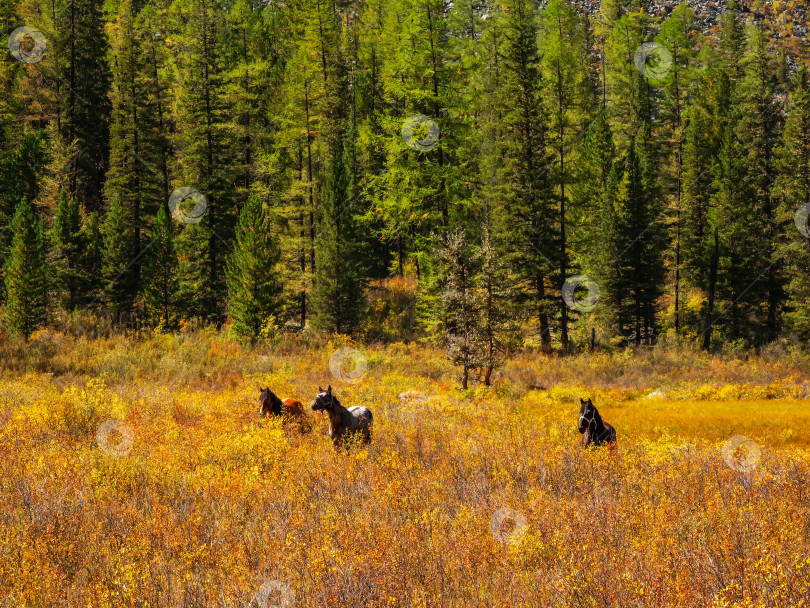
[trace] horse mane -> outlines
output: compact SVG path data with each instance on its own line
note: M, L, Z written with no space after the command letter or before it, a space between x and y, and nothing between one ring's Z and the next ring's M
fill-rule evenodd
M266 389L268 393L268 397L270 404L270 412L272 415L281 416L282 414L282 401L270 388Z
M595 429L598 434L604 432L605 428L603 421L596 407L592 405L594 413L593 419L596 429Z

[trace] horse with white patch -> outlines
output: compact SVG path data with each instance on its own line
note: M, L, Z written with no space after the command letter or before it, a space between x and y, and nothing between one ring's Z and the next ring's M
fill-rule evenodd
M326 391L319 387L319 393L311 404L311 410L316 411L325 411L329 419L329 434L336 448L341 446L343 441L356 433L360 435L363 444L369 444L371 440L371 427L374 419L371 412L367 407L355 406L346 409L332 393L331 384Z

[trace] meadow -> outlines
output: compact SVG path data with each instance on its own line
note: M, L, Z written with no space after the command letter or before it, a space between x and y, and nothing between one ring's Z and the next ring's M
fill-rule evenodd
M438 350L414 344L371 346L290 336L248 349L211 330L89 338L41 330L28 343L11 340L0 346L0 605L19 607L223 607L227 606L558 607L765 607L807 606L810 601L810 463L809 355L776 348L757 356L711 355L685 346L556 356L532 351L512 356L488 387L458 388L457 372ZM309 412L315 431L304 435L285 430L277 419L258 419L258 386L270 385L281 397L294 396L306 404L329 383L345 406L366 405L375 415L372 446L336 452L325 433L326 419ZM619 434L616 451L581 449L576 428L579 396L589 396ZM338 348L358 349L366 373L334 376L328 362ZM738 436L750 438L733 450Z

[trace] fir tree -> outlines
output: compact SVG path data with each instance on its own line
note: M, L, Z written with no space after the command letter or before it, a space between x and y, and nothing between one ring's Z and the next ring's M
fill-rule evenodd
M78 142L76 157L72 159L68 184L68 195L84 202L90 210L100 210L102 202L102 193L106 171L109 165L110 125L110 104L109 97L111 77L107 59L108 42L104 29L101 0L70 0L59 13L56 28L60 35L59 45L60 61L60 95L59 106L64 109L64 119L60 121L61 135L71 142Z
M12 335L20 335L27 339L35 330L45 322L47 285L46 246L42 222L26 199L22 199L18 205L11 224L12 240L4 268L4 287L5 291L4 318L7 330Z
M503 223L497 230L509 236L506 245L509 252L509 261L515 276L515 303L538 321L540 338L545 349L551 346L551 329L549 319L558 304L550 293L549 276L557 266L559 243L554 195L551 182L552 158L547 146L547 119L543 105L537 35L536 14L533 3L526 0L513 0L509 5L509 11L500 14L502 33L502 77L495 102L503 120L492 152L501 158L492 195Z
M133 237L131 215L117 197L112 203L104 221L103 237L104 241L103 264L104 300L117 323L127 323L131 321L130 317L136 295L136 289L138 278L134 270L134 265L140 254L136 249Z
M781 141L775 153L775 165L779 171L773 194L778 201L778 222L782 236L779 252L785 261L788 297L786 304L786 316L788 333L803 341L810 340L810 283L807 276L807 270L810 266L810 238L807 234L810 226L804 225L804 234L796 225L796 218L807 220L807 214L802 215L800 210L810 203L810 77L806 68L802 67L796 77L796 89L790 97L790 110Z
M178 263L174 245L174 237L170 217L165 207L161 206L154 221L151 233L152 240L150 248L147 252L143 270L144 301L147 317L165 328L171 327L176 322L178 282Z
M61 305L69 311L73 311L78 304L81 274L79 259L83 252L81 216L78 202L68 198L66 191L62 189L57 206L50 237L56 286L61 289L64 295L61 299Z
M233 253L228 257L226 271L228 290L229 314L232 320L232 330L239 336L255 339L259 337L264 322L271 316L278 315L280 308L281 285L277 265L280 259L280 251L277 243L271 232L261 201L256 196L250 196L241 212L237 226Z
M350 333L358 327L364 306L358 252L356 227L351 206L354 196L352 168L353 164L353 151L352 130L347 135L335 146L322 196L322 215L318 227L318 238L316 252L316 268L312 292L312 307L315 325L324 330L342 333Z

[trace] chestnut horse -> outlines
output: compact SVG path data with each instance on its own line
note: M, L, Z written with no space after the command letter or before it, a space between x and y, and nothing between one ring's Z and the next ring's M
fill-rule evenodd
M268 388L260 388L261 393L259 400L261 416L264 417L268 414L279 416L283 419L285 428L292 423L297 423L300 427L302 432L312 430L301 402L291 398L282 400L272 391Z
M311 410L316 411L326 411L329 419L329 429L328 433L332 440L335 448L340 447L345 439L356 433L360 435L363 444L371 443L371 426L373 422L373 417L370 410L361 406L354 406L346 409L332 393L331 384L326 391L319 387L319 393L311 404Z
M616 444L616 431L611 425L604 422L603 421L598 411L589 397L587 401L580 399L581 403L578 428L579 433L583 434L582 445L586 447L591 444L595 446L600 446L607 443L612 449Z

